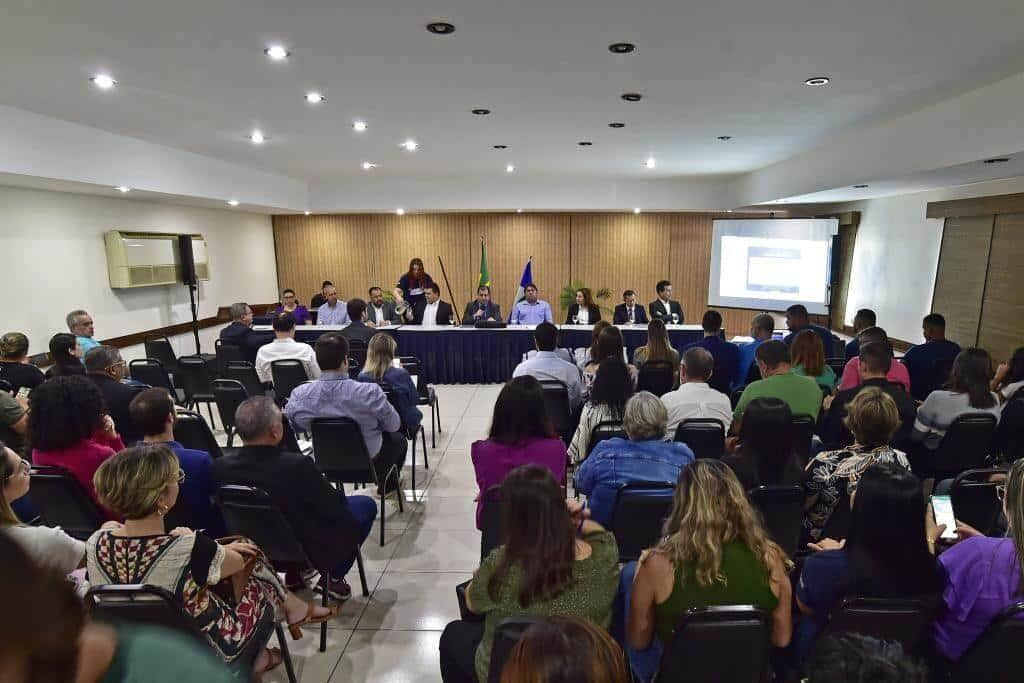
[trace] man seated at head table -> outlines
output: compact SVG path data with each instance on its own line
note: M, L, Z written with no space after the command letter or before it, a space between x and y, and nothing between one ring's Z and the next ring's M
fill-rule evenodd
M656 285L657 298L648 305L651 318L659 318L666 324L682 324L684 321L684 315L683 310L679 302L671 299L673 291L673 287L671 282L667 280L661 280Z
M440 289L436 283L430 282L423 288L426 302L417 316L418 324L429 327L451 325L453 321L453 311L450 304L441 300Z
M636 296L634 290L628 289L623 292L623 302L615 307L613 315L613 324L617 325L632 324L647 324L648 320L646 312L643 307L636 304Z
M393 324L396 325L401 323L400 315L398 315L394 301L389 301L385 299L382 288L378 286L373 286L368 290L369 298L369 304L367 308L367 324L376 327L380 327Z
M347 312L347 304L343 301L339 300L336 287L329 285L324 288L325 303L318 310L317 321L317 325L344 325L349 323L350 319Z
M477 297L474 301L467 303L462 320L463 324L473 324L479 321L502 321L500 306L492 301L491 296L491 288L487 285L480 285L477 290Z
M548 302L539 299L539 290L535 284L529 282L524 289L525 299L515 304L510 319L510 324L536 325L544 322L553 323L553 318L551 308Z

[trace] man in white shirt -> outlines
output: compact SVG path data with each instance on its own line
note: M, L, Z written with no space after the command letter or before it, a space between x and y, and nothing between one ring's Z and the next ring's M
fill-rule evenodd
M260 380L265 383L272 381L271 363L276 360L293 359L301 361L309 379L315 379L320 377L321 371L316 359L314 350L310 345L298 342L294 339L296 321L292 314L286 312L279 314L274 320L273 325L275 340L259 348L256 358L256 369Z
M520 363L513 372L513 377L531 375L540 380L558 380L567 386L570 409L574 411L582 404L584 397L584 389L579 368L575 365L559 357L555 351L559 331L553 323L544 322L536 326L534 335L537 352L534 356Z
M714 361L710 353L701 347L692 347L683 354L680 372L680 384L679 388L662 396L661 400L665 405L668 412L668 420L666 435L670 438L674 437L678 425L687 419L698 418L711 418L720 420L727 434L732 421L733 413L729 398L724 394L710 387L708 383L713 371Z
M426 304L424 308L421 323L424 326L431 326L450 325L452 320L452 308L449 304L440 300L440 288L434 283L430 283L424 288L424 292L426 299Z

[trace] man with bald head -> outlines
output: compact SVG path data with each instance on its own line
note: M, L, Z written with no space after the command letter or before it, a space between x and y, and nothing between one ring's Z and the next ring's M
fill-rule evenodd
M708 382L714 372L714 359L705 348L694 346L684 352L680 367L680 384L679 388L662 396L661 400L665 405L668 412L667 437L672 438L679 424L688 419L699 418L710 418L720 420L727 433L732 421L732 408L728 396L710 387Z

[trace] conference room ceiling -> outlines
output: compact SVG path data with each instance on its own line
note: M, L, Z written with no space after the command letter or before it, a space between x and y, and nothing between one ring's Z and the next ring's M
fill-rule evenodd
M1024 2L1013 0L718 1L494 0L378 0L360 3L319 0L124 1L0 0L0 104L312 183L352 180L439 178L494 181L557 178L644 180L745 173L791 157L844 131L904 114L1024 70ZM424 25L440 19L456 25L452 36L431 35ZM291 57L276 64L262 52L270 44L286 45ZM101 71L118 81L115 88L101 92L88 79ZM631 54L611 54L609 44L626 41L638 46ZM321 91L327 100L316 106L304 102L306 91ZM828 75L830 85L809 88L804 80ZM254 129L268 138L258 147L247 139ZM420 144L414 153L398 147L410 137ZM638 103L620 99L627 91L644 94ZM353 120L367 121L366 132L354 132ZM489 116L473 115L473 108L491 109ZM379 165L365 172L363 161Z

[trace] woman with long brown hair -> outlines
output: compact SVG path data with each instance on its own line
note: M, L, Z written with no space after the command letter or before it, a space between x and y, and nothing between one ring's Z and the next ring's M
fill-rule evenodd
M648 343L634 350L633 363L639 370L646 361L667 361L671 363L674 369L678 369L680 361L679 353L672 346L664 322L658 318L654 318L648 325Z
M502 672L501 683L564 683L582 681L589 683L626 683L630 681L621 649L607 631L588 622L572 617L554 616L529 627L511 652Z
M487 681L494 632L501 619L512 616L548 617L555 614L575 616L606 628L609 624L618 580L618 549L613 535L598 524L588 519L581 505L573 500L567 503L559 485L548 469L537 465L523 465L510 472L501 485L504 543L484 559L466 590L466 606L471 612L484 615L484 621L457 621L449 623L441 637L440 648L442 678L446 683Z
M581 288L575 292L575 302L569 307L565 323L566 324L592 325L601 320L600 308L594 304L590 288Z
M984 349L974 347L963 349L955 358L946 387L932 391L918 409L913 430L913 440L922 441L929 450L937 449L947 430L956 418L965 413L987 412L999 419L1001 412L998 395L992 391L990 385L993 377L991 356Z
M668 643L681 616L687 609L715 605L743 604L757 606L772 612L771 639L774 646L788 646L792 632L791 603L792 588L787 573L791 564L785 554L768 536L733 472L719 460L696 460L683 470L677 485L673 509L664 529L665 535L659 544L642 555L639 564L631 563L622 570L621 586L633 586L627 604L626 635L631 666L640 680L649 681L657 668L662 646Z
M813 330L803 330L796 334L790 347L792 373L815 379L819 386L831 393L836 383L836 376L831 367L825 363L825 351L821 338Z
M602 329L591 349L591 359L585 366L583 370L583 380L588 392L593 383L599 366L606 360L612 358L625 358L624 342L621 332L616 326L609 326ZM637 368L630 363L628 366L633 384L635 389L637 378Z
M434 281L431 276L425 272L424 264L421 258L417 257L410 260L408 271L400 277L394 291L397 307L401 309L403 300L406 307L398 312L409 321L413 319L416 311L421 311L426 305L426 299L425 288Z
M606 328L611 326L610 322L606 320L599 320L593 326L590 346L576 349L574 354L576 363L579 368L582 371L594 356L597 346L598 340L602 331Z

